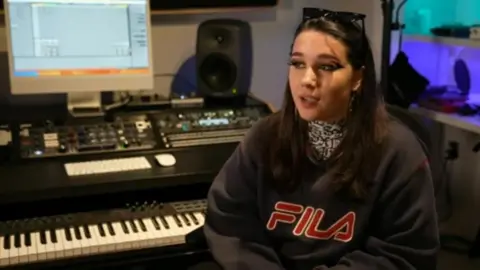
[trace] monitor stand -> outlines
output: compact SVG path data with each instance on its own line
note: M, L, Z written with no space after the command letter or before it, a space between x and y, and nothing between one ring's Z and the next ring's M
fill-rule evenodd
M91 117L95 117L104 116L104 112L102 106L101 92L95 92L93 93L89 92L85 93L80 92L76 93L67 93L68 105L68 110L73 117L78 118Z

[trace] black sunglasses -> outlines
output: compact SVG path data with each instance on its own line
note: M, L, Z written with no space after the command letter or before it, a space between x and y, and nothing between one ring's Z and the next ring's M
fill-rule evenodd
M364 23L366 16L365 14L351 12L333 11L324 9L307 7L308 8L303 8L303 13L302 20L305 21L312 19L322 18L326 20L342 23L351 23L358 27L361 27L362 32L365 32L365 27ZM361 25L358 25L359 20L361 23Z

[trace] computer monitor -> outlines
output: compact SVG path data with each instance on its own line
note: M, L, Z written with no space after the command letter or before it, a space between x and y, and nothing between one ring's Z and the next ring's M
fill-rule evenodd
M100 91L122 91L144 89L153 89L152 41L149 0L4 0L10 79L11 94L34 94L67 93L69 97L69 111L93 111L100 106Z

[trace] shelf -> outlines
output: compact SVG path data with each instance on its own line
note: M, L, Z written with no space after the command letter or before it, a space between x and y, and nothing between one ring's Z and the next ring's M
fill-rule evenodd
M427 109L412 105L409 109L409 111L415 114L435 121L446 125L464 130L478 134L480 134L480 116L478 115L468 116L464 116L456 114L451 114L439 112Z
M463 38L443 37L436 36L422 35L405 35L404 40L407 41L413 41L428 42L448 45L459 46L464 46L469 47L480 48L480 40L475 40Z

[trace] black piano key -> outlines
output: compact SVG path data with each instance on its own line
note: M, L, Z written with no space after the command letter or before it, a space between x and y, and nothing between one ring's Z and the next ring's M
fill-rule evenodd
M138 221L141 231L146 232L147 232L147 229L145 225L141 219L138 220Z
M72 236L70 230L70 228L68 227L64 229L65 235L66 240L68 241L72 241Z
M5 235L4 238L4 244L3 242L4 249L10 249L11 247L10 235Z
M138 229L136 225L133 220L129 220L129 224L133 232L134 233L138 233Z
M193 213L189 213L187 214L194 223L195 225L199 225L200 224L198 220Z
M185 213L181 213L180 215L179 213L180 218L183 220L184 224L188 225L186 226L191 226L191 222L190 221L186 215Z
M52 229L48 232L50 232L50 238L52 243L56 243L58 242L56 233L55 229Z
M104 228L102 224L98 224L98 228L100 236L102 237L106 237L106 234Z
M121 226L123 231L125 234L129 234L130 233L127 225L125 221L120 221Z
M31 242L31 234L29 233L25 233L24 236L24 242L25 246L30 247L32 243Z
M77 240L81 240L82 238L81 233L79 227L75 226L74 228L73 226L73 229L76 241Z
M83 228L85 235L87 239L91 239L91 233L88 226L86 225L84 225Z
M183 226L182 222L181 221L177 216L178 215L173 215L174 220L178 227L182 228Z
M166 219L162 216L159 217L162 224L166 229L170 229L169 225Z
M152 217L151 219L155 229L158 230L162 229L160 227L160 226L157 221L155 217Z
M21 237L19 233L15 233L13 239L14 237L14 247L19 248L21 247Z
M111 223L109 222L107 222L106 225L107 228L109 233L111 236L115 236L115 232L113 227Z
M40 230L40 243L43 244L47 244L46 232L42 230L41 232Z

